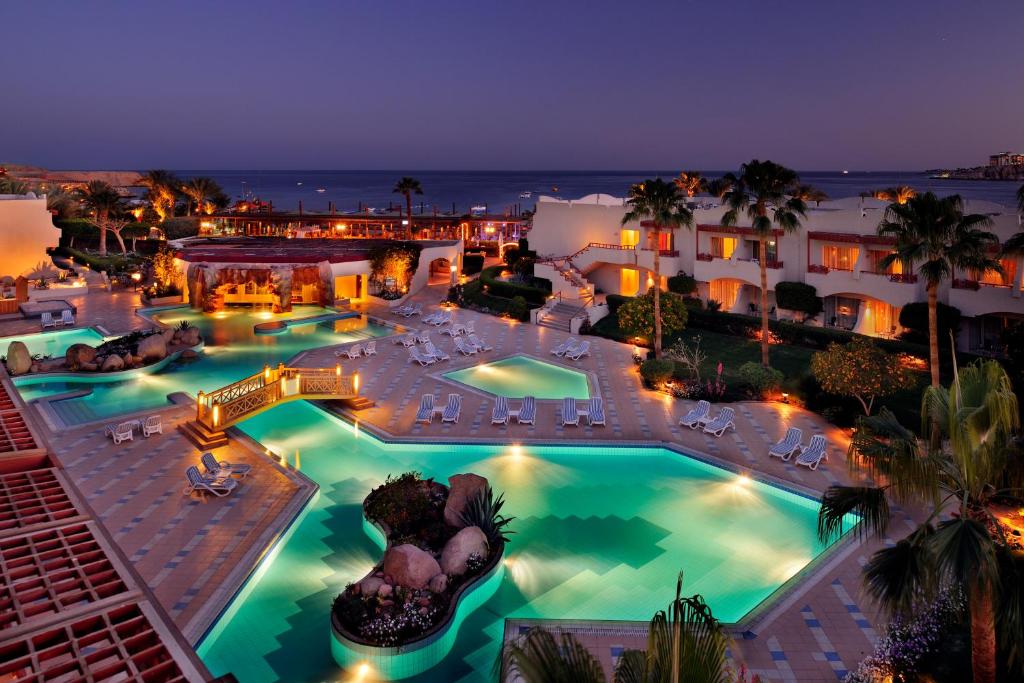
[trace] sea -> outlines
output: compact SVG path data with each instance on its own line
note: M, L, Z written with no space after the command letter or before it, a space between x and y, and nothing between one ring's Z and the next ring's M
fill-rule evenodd
M475 207L485 207L488 214L514 214L533 209L539 196L545 195L572 200L595 192L624 197L632 184L654 177L673 178L679 171L355 171L292 170L199 171L186 169L175 172L181 177L204 175L215 179L233 199L259 199L272 202L275 211L302 211L312 213L329 212L332 203L337 212L364 212L369 207L381 212L404 204L404 197L391 191L400 177L408 175L420 180L424 195L414 197L416 212L465 214ZM1018 184L1012 182L934 179L921 172L801 172L801 180L825 192L832 199L856 196L865 191L908 184L921 192L930 190L940 195L959 194L964 198L992 201L1014 210ZM724 172L704 172L705 177L719 177Z

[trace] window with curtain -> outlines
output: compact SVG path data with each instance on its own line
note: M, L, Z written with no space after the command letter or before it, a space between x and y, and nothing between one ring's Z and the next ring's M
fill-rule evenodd
M823 245L822 264L826 266L831 270L852 271L857 260L858 252L858 248L850 247Z
M889 275L894 274L903 274L903 264L899 261L894 261L886 267L882 265L882 261L893 252L886 250L868 250L867 255L870 272Z
M1001 273L995 270L987 270L979 277L975 273L975 277L980 283L997 286L1011 286L1015 282L1017 263L1016 259L1005 258L999 260L1003 272Z
M633 230L623 229L621 232L621 236L620 245L626 247L635 247L639 241L639 230Z
M716 301L721 302L721 311L729 311L734 305L738 297L742 285L742 281L731 279L721 279L711 281L709 285L709 298Z
M714 257L726 259L731 258L737 245L737 239L732 237L717 237L713 236L711 239L711 253Z

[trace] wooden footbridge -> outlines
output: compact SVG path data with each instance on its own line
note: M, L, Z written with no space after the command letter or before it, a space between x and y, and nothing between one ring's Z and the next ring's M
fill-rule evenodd
M263 371L209 393L199 392L196 402L196 419L182 424L181 430L201 449L215 448L227 444L225 430L241 421L282 403L295 400L349 400L360 404L358 374L343 374L340 365L333 368L292 368L280 364L275 368L265 366Z

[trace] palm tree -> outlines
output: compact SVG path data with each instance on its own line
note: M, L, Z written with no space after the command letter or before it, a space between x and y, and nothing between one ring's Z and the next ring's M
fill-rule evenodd
M118 212L121 206L121 197L111 184L97 179L89 182L84 187L79 188L76 192L86 209L95 215L95 224L100 231L99 246L99 253L102 257L107 254L106 239L108 222L111 215Z
M140 182L143 186L147 187L147 198L150 202L153 209L157 214L161 223L169 216L173 216L175 203L180 191L181 183L171 172L159 169L149 171L143 175Z
M767 251L768 241L773 232L773 224L786 233L794 231L800 227L799 217L806 217L806 205L803 199L792 195L799 186L799 177L796 172L773 162L754 160L742 165L738 174L726 174L725 179L732 185L722 198L728 209L721 218L722 226L735 226L742 211L751 221L752 230L759 243L761 337L762 365L769 368L769 334L767 292Z
M864 568L865 590L887 611L905 615L933 600L939 590L950 587L960 589L968 600L974 679L976 683L996 681L996 632L1010 660L1019 666L1024 634L1020 620L1018 588L1022 578L1012 562L1002 527L993 510L993 502L1020 500L1021 471L1012 450L1012 439L1020 427L1017 400L1006 372L995 360L979 361L955 373L951 387L931 386L925 390L922 402L922 434L933 423L937 428L924 440L900 424L886 407L874 416L860 418L852 439L848 461L852 471L866 473L872 480L886 482L878 486L831 486L824 495L819 513L818 537L829 540L842 532L847 513L859 513L858 534L884 536L892 517L887 496L901 503L923 505L930 515L897 545L876 551Z
M622 225L635 221L649 221L648 227L654 239L653 268L655 281L653 298L654 332L653 346L655 358L660 358L662 345L661 333L662 327L660 301L660 234L662 230L672 230L682 227L692 228L693 222L693 215L684 205L683 198L677 185L658 178L633 185L630 189L626 204L630 207L621 220Z
M916 189L906 185L900 185L895 187L875 190L871 190L866 194L875 199L892 202L899 204L906 204L909 200L917 195Z
M706 189L707 182L699 171L682 171L674 180L677 187L688 197L692 197Z
M829 199L828 195L823 191L810 185L804 184L798 184L793 190L792 196L806 202L815 202L816 206L820 206L820 203Z
M423 195L423 190L420 181L414 178L406 176L401 178L396 184L392 192L404 195L406 202L406 214L408 222L406 233L408 238L413 233L412 206L412 194Z
M206 205L213 202L217 198L221 196L227 197L218 183L211 178L207 177L193 177L180 186L180 190L189 200L188 215L191 215L192 205L196 207L197 212L203 211Z
M964 215L962 201L958 194L940 198L930 192L909 198L905 204L893 203L888 206L877 230L879 235L895 238L894 252L884 258L880 265L885 268L898 261L902 264L905 272L911 272L916 266L918 274L925 280L928 300L929 340L929 356L932 386L939 386L940 379L939 368L937 319L937 297L940 284L955 273L956 269L976 271L996 270L1001 272L1001 265L987 254L989 247L999 245L996 236L981 229L990 225L992 219L979 214Z
M613 675L613 683L722 683L726 675L726 638L724 630L700 595L683 597L681 593L683 576L680 572L677 584L675 598L666 609L656 613L650 623L646 650L630 650L623 653ZM600 662L570 634L562 634L558 639L541 627L529 630L521 641L508 645L501 659L506 671L528 683L604 683L605 677Z
M723 177L709 180L706 182L705 189L708 194L721 200L723 197L732 187L731 183L728 179Z
M1017 232L1003 243L1001 253L1005 255L1024 255L1024 232ZM1018 203L1018 210L1024 214L1024 184L1017 191L1016 195Z

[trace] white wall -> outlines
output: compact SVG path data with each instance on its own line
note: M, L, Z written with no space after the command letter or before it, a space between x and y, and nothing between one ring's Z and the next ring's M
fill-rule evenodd
M46 247L56 247L60 234L60 230L53 225L52 216L47 209L45 195L37 199L32 195L21 196L7 195L0 195L0 275L8 275L16 277L34 270L36 265L42 261L50 263L50 258L46 253Z

